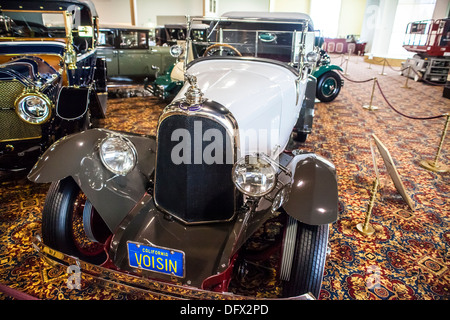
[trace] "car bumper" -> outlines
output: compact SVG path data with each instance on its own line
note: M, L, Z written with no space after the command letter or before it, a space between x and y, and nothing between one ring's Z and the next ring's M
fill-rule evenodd
M137 276L110 269L105 266L98 266L83 261L55 250L45 245L38 235L32 245L37 251L43 260L53 265L58 265L63 267L74 266L79 266L83 281L95 283L104 287L133 295L143 299L166 300L182 300L186 299L195 300L255 300L260 298L249 296L236 295L232 293L213 292L192 287L168 283ZM284 299L285 300L315 300L314 296L308 293L303 295Z

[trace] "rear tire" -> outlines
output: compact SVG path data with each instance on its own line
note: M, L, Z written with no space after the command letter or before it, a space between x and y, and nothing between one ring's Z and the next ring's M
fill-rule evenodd
M301 295L307 293L311 293L317 299L319 298L322 282L327 252L329 229L328 224L315 226L301 223L290 217L289 216L290 223L297 223L297 231L294 243L289 244L284 238L284 250L289 250L285 247L290 245L290 249L294 249L293 253L291 270L289 280L283 281L283 297L291 297Z
M106 254L104 250L104 244L110 233L103 221L99 217L92 206L87 206L88 201L86 197L72 178L69 177L62 180L52 183L50 187L44 204L42 220L42 237L45 244L52 248L67 254L76 256L82 260L96 264L100 264L106 260ZM83 227L83 210L85 206L92 209L92 221L96 221L96 231L100 228L101 232L95 232L102 235L98 241L92 241L87 237Z
M326 72L318 78L316 96L321 102L330 102L334 100L338 96L341 89L342 82L340 77L337 73L332 71Z

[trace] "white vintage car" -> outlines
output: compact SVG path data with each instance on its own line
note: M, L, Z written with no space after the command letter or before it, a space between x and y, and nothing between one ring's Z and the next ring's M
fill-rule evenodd
M186 52L197 55L185 68L185 85L160 116L156 137L98 129L89 130L57 141L42 157L29 174L29 180L41 183L52 182L43 211L41 253L69 264L75 261L91 274L105 275L105 267L115 270L107 281L123 280L131 274L136 275L131 279L156 294L187 297L234 297L228 293L240 294L239 287L253 270L250 266L264 266L264 261L277 261L274 267L281 294L275 298L295 297L301 299L319 296L326 257L329 225L337 219L338 203L336 172L332 163L314 153L290 152L285 150L296 126L307 123L305 110L314 102L316 82L310 75L318 56L313 46L313 27L309 17L302 14L268 14L230 13L218 19L201 21L210 25L208 42L193 43L188 39Z

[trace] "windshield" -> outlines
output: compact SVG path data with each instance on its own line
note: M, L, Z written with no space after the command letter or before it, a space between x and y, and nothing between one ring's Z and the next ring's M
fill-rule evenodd
M67 34L66 29L66 19L63 11L49 11L45 12L33 11L11 11L3 10L2 13L3 19L10 21L7 30L2 30L4 35L14 37L41 38L65 38Z
M227 20L225 21L211 21L209 29L206 32L208 38L193 39L193 47L195 57L216 55L227 56L246 56L271 59L293 64L297 63L302 39L302 26L299 24L291 24L272 22L256 22L234 21ZM226 44L223 46L218 44ZM216 46L210 47L215 44Z

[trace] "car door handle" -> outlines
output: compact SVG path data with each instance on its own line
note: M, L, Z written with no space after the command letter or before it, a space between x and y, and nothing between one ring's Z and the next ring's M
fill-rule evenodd
M151 49L150 52L152 53L156 53L159 51L156 49Z

